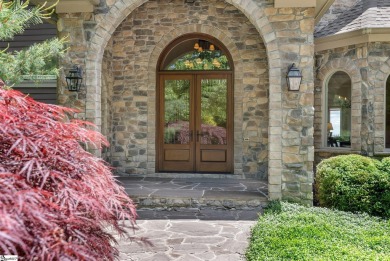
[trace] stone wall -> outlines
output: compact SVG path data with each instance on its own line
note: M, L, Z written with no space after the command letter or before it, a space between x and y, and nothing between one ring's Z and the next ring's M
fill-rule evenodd
M102 113L102 120L101 131L103 135L107 138L111 146L107 148L103 148L103 152L102 157L108 162L110 163L113 152L115 148L112 144L115 137L112 132L113 128L113 118L112 101L113 91L112 87L114 83L113 82L113 42L114 41L110 40L107 45L103 56L102 69L102 86L102 99L101 103Z
M371 89L369 97L368 96L369 101L363 109L368 112L369 118L367 123L369 130L373 130L372 135L366 140L372 150L372 153L376 155L382 153L389 154L389 151L385 149L385 119L390 116L386 114L386 106L385 102L386 92L386 83L390 75L390 42L383 42L379 43L368 43L368 53L369 57L368 59L369 69L367 73Z
M84 25L89 23L93 18L92 14L82 13L76 13L72 14L59 14L59 19L57 24L58 32L60 38L67 38L66 46L68 50L67 54L60 61L60 68L62 68L62 74L67 75L70 69L75 65L81 66L84 70L88 46L88 40L86 32L84 29ZM85 119L85 114L86 90L85 85L82 87L80 92L69 92L67 89L65 79L64 77L60 77L60 81L58 93L58 103L65 106L78 109L79 113L75 117Z
M270 169L273 173L269 176L270 180L281 178L281 190L283 200L299 201L306 204L312 204L313 198L312 190L314 150L313 144L314 100L314 82L313 67L314 47L313 42L314 18L314 8L283 8L277 9L270 7L264 11L269 16L270 23L275 32L279 46L279 50L283 71L280 78L271 78L270 88L281 86L281 95L276 95L270 99L270 110L280 108L280 114L271 112L270 126L281 126L281 128L270 128L271 150L269 157L281 155L281 161L270 159ZM299 92L288 91L285 77L288 68L293 62L302 70L303 78ZM275 100L281 98L280 106ZM274 186L270 184L269 191L273 190Z
M385 128L384 124L385 114L385 91L386 81L390 73L390 65L389 54L390 43L381 42L353 45L335 49L318 52L316 55L316 66L317 72L315 102L316 113L315 116L315 148L320 151L316 155L316 163L322 157L319 153L332 152L333 154L344 153L334 148L324 148L326 131L325 128L324 111L326 88L327 81L335 71L344 71L352 78L352 126L351 149L347 152L361 154L371 156L385 152L384 147Z

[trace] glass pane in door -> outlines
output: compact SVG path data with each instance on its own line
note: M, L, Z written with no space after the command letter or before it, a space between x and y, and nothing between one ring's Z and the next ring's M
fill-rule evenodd
M227 145L227 79L201 79L201 107L200 105L201 112L201 141L200 139L201 144L218 145Z
M190 140L189 122L190 120L190 80L165 80L164 97L164 144L188 144Z

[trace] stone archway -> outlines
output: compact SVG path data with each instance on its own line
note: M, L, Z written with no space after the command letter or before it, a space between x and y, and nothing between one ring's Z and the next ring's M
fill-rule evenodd
M383 124L383 120L386 119L386 111L386 103L389 102L381 98L376 101L376 108L379 108L379 111L376 110L374 118L375 130L374 139L375 137L375 142L374 153L382 152L386 149L385 142L385 137L387 129L379 127ZM373 79L374 87L373 91L375 96L382 97L386 97L386 84L388 80L389 82L390 76L390 59L389 59L383 63L380 68L376 73ZM382 134L381 129L385 130L385 135ZM383 113L378 113L383 109Z
M230 7L236 11L235 17L222 30L208 22L194 25L191 19L180 20L173 25L159 25L158 18L143 20L142 24L138 20L148 9L148 16L157 17L156 10L152 11L151 4L146 3L132 12L120 25L113 35L113 54L116 71L115 75L119 77L115 87L112 110L116 113L115 127L121 140L111 144L114 149L115 157L126 163L115 165L120 172L144 174L155 172L155 166L156 96L156 69L157 61L163 49L176 38L189 32L210 35L222 41L231 54L234 64L235 72L234 87L234 108L235 114L234 121L235 135L234 152L235 167L234 173L238 175L244 174L266 179L268 159L268 81L267 59L264 44L255 29L237 9ZM192 10L179 6L165 3L159 8L168 8L164 12L175 16L179 12L188 12ZM233 39L241 36L245 39L253 39L247 44L238 45ZM215 23L226 20L230 13L225 13L225 17L215 17ZM139 161L147 162L137 169ZM244 142L242 137L249 137L250 141ZM172 12L171 8L178 8L177 12ZM141 110L142 115L135 114ZM202 4L207 6L209 1ZM243 27L242 22L248 23ZM122 113L130 112L127 116Z
M94 122L97 126L100 126L101 113L99 107L101 92L100 94L101 84L101 67L104 50L107 44L115 30L124 19L138 7L148 1L146 0L131 0L126 2L118 1L111 7L109 12L100 19L101 22L96 25L95 33L92 38L89 45L86 63L87 79L86 81L87 91L92 99L92 101L86 101L86 118L90 121ZM226 2L231 4L241 11L252 23L258 31L260 35L263 38L268 56L273 58L269 62L269 68L280 68L281 64L280 56L278 53L278 45L275 33L270 28L270 23L266 14L265 14L263 5L258 6L253 2L244 3L228 0ZM281 71L277 70L270 70L269 75L270 78L281 78ZM276 90L279 85L275 84L273 87L271 83L270 88L270 93L274 96L278 94L271 91ZM232 46L226 46L229 48Z
M86 82L88 94L88 100L86 103L86 115L87 119L101 126L101 112L100 108L101 92L101 69L103 53L106 46L114 31L123 20L138 7L148 1L143 0L125 1L118 1L111 7L109 12L102 17L96 27L96 32L93 36L90 44L86 62ZM283 113L282 104L282 98L281 81L283 69L278 46L277 37L268 18L270 14L265 13L266 3L245 2L231 1L225 1L231 4L242 12L256 28L264 42L268 59L268 67L271 68L268 72L269 76L269 95L272 105L269 109L269 115L282 117ZM280 198L282 193L282 179L281 175L283 167L281 150L282 146L280 136L282 132L282 123L278 120L270 121L268 134L268 148L269 176L270 198ZM227 48L234 48L234 43L228 43ZM226 40L223 35L217 35L220 40ZM156 48L156 55L159 51ZM194 25L195 28L200 25Z

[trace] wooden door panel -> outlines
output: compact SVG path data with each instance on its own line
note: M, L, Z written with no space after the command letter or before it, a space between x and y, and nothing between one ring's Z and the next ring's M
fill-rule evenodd
M157 138L158 150L158 171L183 172L231 173L233 169L233 110L232 83L231 74L218 73L214 74L197 72L190 74L174 74L160 75L158 131Z
M194 171L194 159L193 128L194 116L193 99L193 76L189 75L166 75L160 77L160 90L159 109L160 113L159 118L159 131L158 135L159 153L158 158L160 171Z
M227 159L226 154L226 150L222 149L223 150L218 150L212 149L214 150L208 150L204 149L202 150L201 151L201 162L226 162Z
M197 172L202 173L231 173L229 166L226 161L221 163L219 162L202 162L198 167Z
M232 172L232 146L233 142L232 137L232 123L231 80L230 75L199 75L197 79L196 114L196 122L195 126L197 135L196 146L196 167L198 172Z
M173 172L194 172L194 166L193 155L192 150L188 149L188 150L177 149L173 150L169 149L165 149L164 152L164 158L162 161L163 165L162 165L160 170L162 171Z
M189 149L185 150L186 149L165 149L164 154L164 160L167 161L186 161L186 162L190 161L190 157L191 153Z

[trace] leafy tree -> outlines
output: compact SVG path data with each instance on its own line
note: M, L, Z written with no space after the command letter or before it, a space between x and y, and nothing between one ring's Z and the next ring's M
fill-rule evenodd
M227 127L227 116L226 112L227 108L227 82L223 79L204 79L202 82L201 98L202 110L201 115L203 123L213 126ZM190 99L189 95L190 91L190 85L188 80L170 80L165 82L164 96L165 102L165 122L170 123L180 121L189 121Z
M223 79L202 79L201 102L201 120L202 122L201 127L203 135L202 140L202 144L226 144L227 111L227 82ZM164 139L166 144L186 144L189 142L190 132L189 128L190 108L190 82L187 80L169 80L165 82L164 94L165 104L165 124Z
M201 91L202 95L201 99L202 105L202 122L214 126L227 127L227 116L226 112L227 108L227 84L226 80L222 79L206 79L202 81L202 89Z
M108 142L101 134L92 130L92 124L86 122L68 119L68 115L74 113L72 109L40 103L17 91L5 87L4 82L0 80L0 254L17 255L24 260L113 260L119 253L112 245L115 240L106 229L111 227L122 235L126 232L118 220L129 219L133 224L136 217L135 206L122 187L115 182L109 166L83 149L83 143L98 148L102 145L107 146ZM51 60L63 52L62 40L54 40L41 44L37 44L27 50L10 54L3 51L0 56L0 77L7 82L16 82L21 79L21 75L52 72L56 72L56 68L50 68ZM13 35L22 31L28 26L48 17L48 9L43 7L28 9L27 1L0 1L0 39L8 39Z
M65 39L55 39L36 44L24 50L12 52L5 50L0 50L0 79L9 85L19 82L23 79L23 75L57 74L58 70L56 66L57 57L64 54L64 43ZM27 28L32 25L42 23L44 19L48 19L52 14L53 6L46 7L45 5L36 7L29 7L29 1L23 1L19 0L11 1L4 1L0 0L0 41L6 41L12 39L17 34L21 33Z
M100 143L107 146L107 142L101 134L86 128L87 123L79 121L65 121L67 113L74 113L72 109L37 102L17 91L0 89L0 220L0 254L16 254L28 260L112 260L118 252L109 243L115 239L104 229L110 225L120 233L125 232L117 221L127 219L134 221L136 215L134 206L122 187L117 185L108 166L104 162L85 151L80 143L86 143L98 147Z

